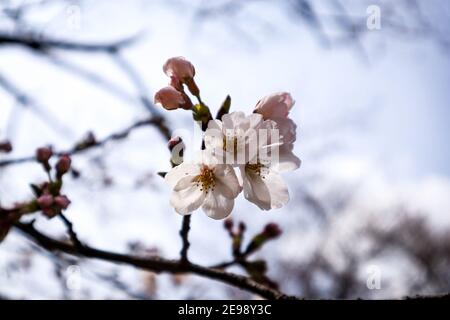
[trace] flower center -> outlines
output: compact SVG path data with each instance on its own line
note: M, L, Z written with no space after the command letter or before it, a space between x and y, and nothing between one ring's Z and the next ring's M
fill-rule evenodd
M259 162L258 162L254 164L249 163L245 165L245 170L251 173L256 174L260 176L264 179L265 178L264 173L265 173L264 170L266 166L265 166Z
M195 179L195 180L197 187L200 187L200 191L204 191L208 194L209 190L213 191L215 186L215 177L213 171L208 166L204 165L201 169L200 173Z

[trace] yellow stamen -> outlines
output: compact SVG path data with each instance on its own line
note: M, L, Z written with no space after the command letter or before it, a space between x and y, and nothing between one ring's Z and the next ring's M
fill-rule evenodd
M199 175L195 177L194 181L195 181L197 186L200 187L200 191L204 191L208 194L209 190L214 191L215 183L215 177L213 171L208 166L204 165L202 167Z
M264 174L263 170L265 167L264 165L259 162L258 162L254 164L249 163L245 165L245 170L247 171L251 171L249 172L254 173L264 178Z

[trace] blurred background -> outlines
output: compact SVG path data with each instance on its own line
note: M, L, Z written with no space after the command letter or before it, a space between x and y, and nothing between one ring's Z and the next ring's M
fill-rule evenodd
M0 161L33 155L35 148L50 144L60 151L71 148L91 131L99 140L155 113L165 117L170 128L189 135L193 129L191 114L182 110L167 112L152 105L154 92L168 83L161 66L169 56L184 56L196 66L196 79L204 100L215 112L228 93L232 98L232 109L250 113L259 99L276 91L289 91L297 102L290 115L298 125L295 153L302 159L302 168L286 176L292 200L282 209L264 213L240 196L231 218L247 223L247 237L260 231L268 221L280 224L284 235L264 247L254 258L268 261L268 277L279 284L282 291L308 298L354 298L375 299L438 294L450 291L450 154L448 147L450 60L450 2L443 0L356 1L352 0L213 0L120 1L2 0L0 4L0 140L11 140L14 152L0 155ZM127 138L73 157L73 165L77 173L65 182L64 191L73 202L65 214L71 219L80 238L93 246L116 251L177 258L181 244L178 233L182 220L169 205L170 190L156 172L170 169L166 140L153 126L135 129ZM44 299L171 299L256 298L249 293L197 276L156 275L128 267L45 252L14 230L0 246L0 296L7 298ZM200 211L192 215L190 259L208 266L231 259L230 240L220 221L212 221ZM45 181L45 174L35 162L0 166L0 201L5 207L32 197L29 184ZM62 222L38 217L35 227L54 237L66 236ZM237 266L229 271L244 273Z

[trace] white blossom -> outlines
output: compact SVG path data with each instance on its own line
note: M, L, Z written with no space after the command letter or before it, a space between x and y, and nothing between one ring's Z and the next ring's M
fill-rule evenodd
M222 219L228 216L231 212L234 206L234 200L242 189L232 166L220 163L207 152L203 151L199 160L192 163L183 163L169 171L164 178L173 189L170 202L177 212L183 215L191 214L192 212L201 207L208 216L214 219Z

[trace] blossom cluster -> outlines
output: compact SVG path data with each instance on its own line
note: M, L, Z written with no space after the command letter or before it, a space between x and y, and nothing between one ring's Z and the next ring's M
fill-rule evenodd
M239 111L229 113L231 99L226 99L214 120L209 109L200 98L200 91L194 80L195 67L183 57L174 57L165 62L163 70L170 78L170 84L156 93L154 102L169 110L180 108L193 111L194 120L199 121L203 131L203 149L198 151L198 156L192 161L175 165L165 176L166 181L172 189L170 203L179 214L187 215L201 207L208 216L214 219L223 219L230 215L234 206L234 200L242 192L245 198L263 210L279 209L290 200L287 186L280 173L295 170L300 167L300 160L293 152L293 146L296 139L296 124L288 116L295 102L289 93L283 92L271 94L261 99L256 105L252 114L248 115ZM198 104L193 104L184 87L198 100ZM178 138L172 141L182 141Z
M53 167L50 161L54 154L51 147L41 147L36 150L35 159L42 167L47 174L48 181L38 184L30 184L34 197L32 200L15 204L12 208L6 209L0 207L0 242L2 242L7 235L13 224L20 220L23 215L33 214L36 212L40 212L49 219L53 218L61 213L68 208L71 202L67 196L61 193L63 182L63 176L67 174L71 168L71 157L67 154L61 154Z

